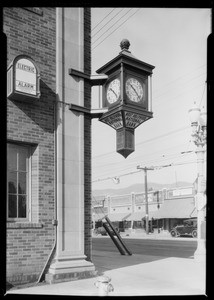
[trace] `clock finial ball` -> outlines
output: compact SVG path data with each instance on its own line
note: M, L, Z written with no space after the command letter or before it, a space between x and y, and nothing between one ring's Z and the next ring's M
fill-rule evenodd
M121 50L128 50L129 49L130 43L128 39L123 39L120 44Z

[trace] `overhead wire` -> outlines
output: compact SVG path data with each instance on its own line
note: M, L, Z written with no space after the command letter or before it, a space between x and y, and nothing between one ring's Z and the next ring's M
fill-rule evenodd
M178 154L175 154L170 157L166 157L161 159L160 158L154 159L149 159L151 160L146 159L145 161L145 165L146 164L149 165L147 164L153 165L157 163L161 164L164 163L169 160L173 159L175 160L178 156ZM133 169L133 164L134 166L133 162L129 167L125 166L127 167L119 170L121 171L112 170L112 169L107 171L103 173L103 175L103 177L105 173L106 175L105 174L106 177L108 173L112 174L114 172L118 172L125 171L131 169ZM184 153L185 155L186 156L190 154L190 152L188 153ZM184 158L183 152L182 155ZM135 166L137 163L136 161ZM115 177L114 175L113 177Z
M111 13L117 8L113 8L102 20L93 27L91 31L94 31L95 27L96 29L98 25L99 26Z
M143 155L144 160L145 159L148 159L148 157L156 156L156 158L159 154L162 158L171 155L175 155L173 154L163 154L163 152L165 153L170 150L175 149L175 148L178 149L178 147L183 147L187 144L186 142L184 143L170 147L159 150L152 152L150 151L149 153L145 154L144 153L133 158L130 158L128 162L128 165L132 164L137 160L141 159ZM95 168L99 168L101 167L114 165L115 167L115 162L109 163L104 164L100 165L99 162L97 162L93 164ZM104 161L100 162L103 163L103 162Z
M198 84L190 88L186 88L186 90L180 93L173 97L170 96L170 101L172 101L168 103L175 105L173 104L176 104L177 106L178 102L173 102L172 100L176 99L182 96L191 92L191 91L196 89L197 88L201 87L204 84L202 83L203 84ZM154 107L158 107L158 106L162 105L163 108L166 108L163 105L163 101L159 102L156 102L154 100L153 104ZM165 103L167 99L168 102L167 96L165 99L164 97L164 101ZM154 99L155 99L154 97L153 101ZM185 99L184 97L183 99Z
M183 74L180 76L175 78L175 79L164 84L163 83L162 87L166 88L165 87L174 83L175 82L176 82L181 79L185 79L183 78L185 77L189 74L191 74L197 70L202 68L206 67L206 64L204 64L202 65L197 67L193 70L190 72L186 72L188 73ZM160 91L162 88L159 88ZM155 92L156 92L155 88L154 91Z
M189 82L194 80L198 78L199 77L203 76L203 75L207 73L204 73L206 72L202 73L201 74L191 78L188 80L187 79L183 85L183 86L187 86L185 85L189 84ZM163 93L153 97L153 100L161 97L165 95L169 92L169 90L168 88L166 92L163 92Z
M170 167L178 165L182 165L189 164L198 163L195 161L188 161L190 162L186 161L188 162L179 163L175 164L173 163L165 165L159 166L153 166L154 170L159 170L163 168ZM136 171L130 172L123 174L119 175L105 178L101 179L93 180L92 183L95 182L103 181L111 179L115 177L119 177L119 178L123 176L132 175L132 174L140 172L142 170L138 171L140 170Z
M136 11L123 22L114 30L108 35L98 44L93 48L91 49L94 50L96 48L102 43L112 34L117 30L126 22L134 15L142 8L138 8L140 9L136 9L138 10Z
M174 159L174 162L176 159L176 161L184 158L184 156L188 155L193 152L195 151L191 150L190 151L191 141L189 139L186 150L178 153L172 153L165 155L160 156L162 157L157 157L157 155L156 154L160 152L167 151L176 147L180 147L184 145L186 145L186 143L174 146L169 148L163 149L159 151L154 152L150 155L144 155L145 164L151 164L162 163L169 160ZM116 172L120 171L119 172L131 169L133 168L133 163L137 164L136 163L136 160L140 160L139 159L140 156L139 156L135 158L127 165L126 163L126 167L122 169L118 170L118 163L116 166L114 162L114 167L110 166L110 164L106 164L112 169L107 171L106 168L104 173L110 174L108 173L112 174L112 172ZM98 168L103 167L102 168L106 165L101 165L103 166L97 166L94 168ZM152 157L150 159L147 157L152 155L153 156L155 155L155 157ZM95 170L94 174L95 176L97 172ZM92 171L92 175L93 177L93 173ZM102 173L104 176L103 172ZM182 154L182 158L181 156Z
M124 9L123 7L120 11L109 20L108 19L108 23L106 23L93 35L90 37L92 38L98 34L104 27L106 27L107 24L109 24L109 22L113 20L123 9L124 11ZM93 42L92 40L92 46L94 42L95 44L96 41ZM103 32L101 36L104 34Z
M176 133L181 132L189 128L188 126L184 126L182 127L181 127L177 129L171 131L167 133L165 133L161 135L148 139L146 141L142 141L135 144L138 145L142 144L146 142L147 143L158 139L167 137L168 136Z
M147 143L161 138L166 137L172 134L176 133L181 132L189 128L188 126L184 126L182 127L181 127L177 129L173 130L169 132L152 138L148 139L147 140L136 143L136 145L139 145ZM102 154L95 156L92 157L92 159L99 158L97 157L102 157L116 152L113 151L111 152L110 152Z
M103 32L101 36L99 37L94 41L92 41L92 45L96 43L96 41L98 41L101 37L102 39L103 35L107 32L116 24L126 15L134 8L129 9L122 17L121 17L112 25L104 32ZM123 9L119 12L117 13L119 14ZM112 20L114 18L113 16ZM102 29L98 30L101 31L101 30Z

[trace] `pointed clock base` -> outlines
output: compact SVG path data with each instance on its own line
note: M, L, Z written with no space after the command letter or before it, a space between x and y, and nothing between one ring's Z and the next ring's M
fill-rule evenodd
M134 129L120 128L122 129L117 130L117 152L124 156L126 158L135 150L134 135Z

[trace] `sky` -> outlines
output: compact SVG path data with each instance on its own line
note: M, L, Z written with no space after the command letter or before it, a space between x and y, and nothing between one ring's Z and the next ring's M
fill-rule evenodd
M126 158L116 152L116 130L96 119L92 119L92 190L113 189L120 189L136 183L144 183L144 173L137 168L138 164L142 167L160 167L147 172L148 182L177 185L178 181L185 181L193 183L197 176L196 149L194 144L191 140L191 129L188 112L193 106L194 102L202 109L206 110L206 80L207 38L211 31L211 9L169 8L112 8L94 8L90 9L92 14L92 74L110 60L117 56L121 50L120 45L121 40L125 38L131 42L129 50L138 59L155 66L152 77L152 107L153 117L138 127L135 131L135 151ZM99 87L92 88L92 108L99 108L101 103ZM115 176L118 180L114 180Z

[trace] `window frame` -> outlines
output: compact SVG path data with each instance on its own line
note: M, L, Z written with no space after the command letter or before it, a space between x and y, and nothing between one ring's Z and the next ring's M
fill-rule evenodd
M24 143L19 143L12 141L7 141L7 147L10 145L16 148L24 148L27 150L26 165L26 172L25 170L26 176L26 217L9 217L9 198L8 179L9 169L7 166L7 203L6 218L8 222L30 222L31 220L31 209L30 211L31 203L31 166L32 152L31 145ZM16 196L17 210L17 214L18 212L18 200L17 198L19 195L18 187L17 186ZM21 173L17 167L17 170L15 170L16 174ZM8 147L7 149L7 159L9 154L8 151ZM18 165L18 161L16 157L16 162Z

